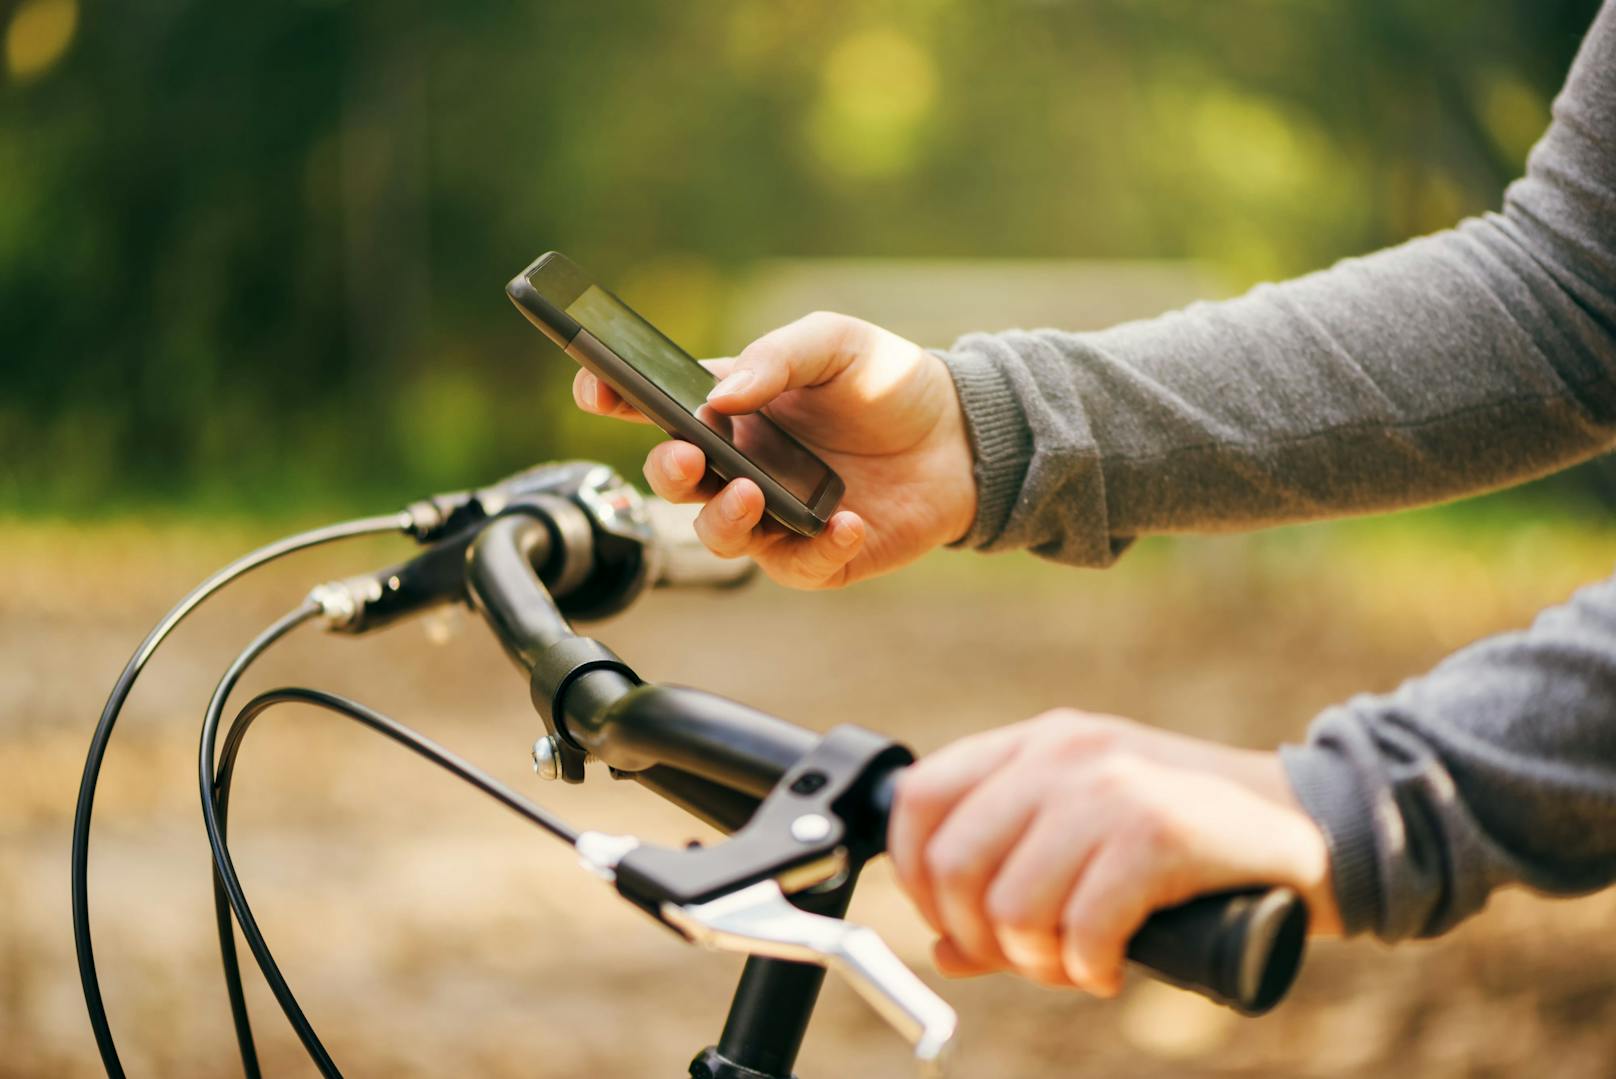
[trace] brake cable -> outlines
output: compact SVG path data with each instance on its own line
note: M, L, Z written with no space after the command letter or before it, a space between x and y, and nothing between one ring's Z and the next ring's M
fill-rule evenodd
M176 627L204 601L242 575L293 552L344 539L383 533L410 533L420 526L417 517L408 512L363 518L310 530L273 542L226 565L189 592L150 631L122 671L102 711L88 750L75 809L70 862L72 916L77 963L91 1025L102 1061L110 1079L121 1079L125 1076L110 1027L95 965L88 908L88 850L95 794L112 731L136 680L158 648Z
M307 601L270 625L235 658L219 682L210 701L202 727L199 764L204 821L212 849L214 899L220 954L245 1074L252 1079L259 1071L228 909L221 909L221 897L235 907L244 932L263 972L288 1019L318 1069L329 1079L340 1075L267 950L249 910L223 843L223 823L216 799L214 775L215 739L218 721L226 699L247 668L284 635L321 614L318 603Z
M227 847L228 806L235 765L244 737L257 717L276 705L290 703L311 705L355 721L386 736L480 790L530 822L573 846L581 833L547 811L447 749L393 719L348 698L317 690L295 687L267 691L252 699L238 712L228 728L215 775L213 751L224 700L246 667L279 637L312 616L307 605L287 615L250 644L220 684L205 720L200 761L204 814L215 866L215 899L221 955L232 1002L243 999L240 971L236 958L230 914L232 910L263 975L310 1056L323 1075L336 1078L341 1074L315 1033L273 957L253 915ZM241 1013L242 1045L252 1044L244 1009ZM250 1074L257 1063L242 1059Z

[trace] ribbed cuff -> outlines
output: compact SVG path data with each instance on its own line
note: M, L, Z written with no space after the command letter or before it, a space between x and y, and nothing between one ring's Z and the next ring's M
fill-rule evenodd
M986 548L1004 531L1020 494L1032 456L1032 434L1008 379L992 358L957 344L953 351L934 350L950 372L962 406L974 460L973 473L977 488L977 514L970 530L954 545L975 548Z
M1308 815L1322 828L1328 847L1333 888L1346 936L1375 929L1380 921L1381 893L1376 857L1374 811L1350 766L1314 743L1306 746L1286 745L1279 747L1281 760L1294 793Z

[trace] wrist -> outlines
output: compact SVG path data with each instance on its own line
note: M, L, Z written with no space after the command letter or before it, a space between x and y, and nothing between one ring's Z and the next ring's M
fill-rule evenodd
M1291 884L1301 894L1309 909L1311 934L1339 937L1343 929L1330 863L1329 844L1322 828L1307 812L1292 788L1278 754L1270 752L1256 754L1263 760L1251 769L1253 790L1276 804L1286 815L1284 830L1293 876Z
M950 545L961 543L974 527L978 509L978 495L972 453L962 405L956 387L937 357L931 355L930 360L937 365L944 398L936 429L937 447L942 459L940 500L945 508L942 524L943 543Z
M970 523L954 542L981 549L992 548L1007 528L1032 458L1032 436L1013 386L991 354L981 349L957 346L953 351L930 353L945 370L950 391L951 419L958 423L957 431L963 435L965 488L969 493L972 510Z

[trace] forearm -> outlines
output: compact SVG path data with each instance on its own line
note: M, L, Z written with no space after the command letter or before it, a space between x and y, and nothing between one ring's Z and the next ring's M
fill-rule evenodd
M967 336L946 354L964 403L976 455L979 513L967 544L986 549L1025 547L1070 563L1105 564L1134 537L1160 532L1241 528L1424 503L1521 481L1590 457L1616 442L1616 159L1616 13L1608 6L1596 22L1524 180L1512 186L1501 214L1242 297L1091 335L1043 331Z
M1282 750L1288 776L1301 803L1327 833L1337 903L1347 932L1370 931L1389 941L1441 933L1482 907L1493 888L1515 882L1558 895L1592 890L1616 881L1616 578L1582 590L1570 603L1544 612L1529 630L1489 638L1456 654L1388 696L1361 696L1318 717L1305 744Z

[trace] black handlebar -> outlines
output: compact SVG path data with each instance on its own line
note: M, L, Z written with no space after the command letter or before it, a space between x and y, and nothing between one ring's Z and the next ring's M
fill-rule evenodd
M736 830L779 779L819 741L815 734L744 706L699 691L641 685L628 666L597 642L575 636L541 581L537 567L555 562L552 544L560 537L541 512L522 513L518 508L484 528L467 555L467 591L511 658L531 677L534 700L553 732L582 759L585 752L728 831ZM1152 915L1128 945L1129 958L1165 980L1199 992L1251 1016L1271 1009L1291 987L1304 951L1308 911L1296 892L1280 888L1247 890L1202 897ZM898 769L873 777L867 786L869 805L850 815L849 838L870 855L883 850Z
M1246 890L1201 897L1153 914L1129 942L1127 956L1169 982L1198 991L1247 1015L1261 1015L1275 1006L1291 988L1304 955L1309 913L1299 894L1288 888Z

